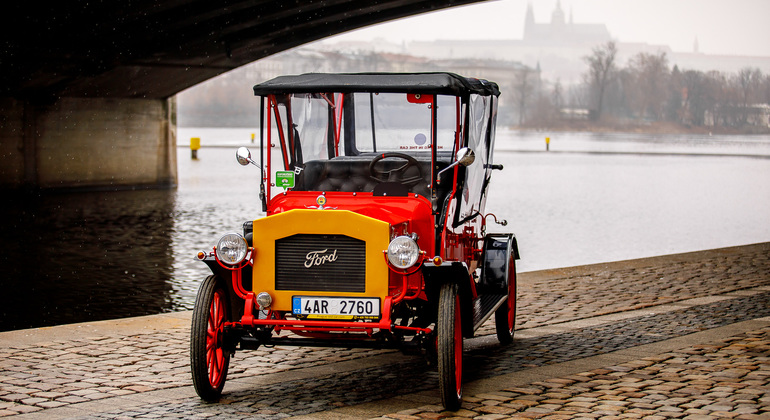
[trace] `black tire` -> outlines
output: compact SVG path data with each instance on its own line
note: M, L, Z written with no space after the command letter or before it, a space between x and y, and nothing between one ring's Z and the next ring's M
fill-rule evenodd
M229 306L227 299L227 294L221 285L218 276L213 275L207 277L200 286L196 299L192 317L190 350L192 379L196 392L203 400L211 402L216 401L220 398L226 379L229 366L230 354L223 346L222 322L230 321Z
M459 295L455 284L448 283L441 286L439 297L439 307L436 327L437 331L437 352L439 380L439 389L444 407L448 410L455 411L460 408L462 400L462 354L463 342Z
M508 297L505 303L498 308L495 313L495 322L497 338L501 344L506 345L513 343L515 329L516 307L516 278L515 259L512 252L509 258L508 275Z

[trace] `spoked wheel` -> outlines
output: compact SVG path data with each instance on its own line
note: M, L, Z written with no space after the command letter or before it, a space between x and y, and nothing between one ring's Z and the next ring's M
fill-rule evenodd
M509 344L513 342L516 312L516 279L515 260L512 252L509 257L508 274L508 297L505 303L498 308L495 313L495 322L497 337L501 344Z
M213 275L206 278L201 285L197 295L192 317L191 336L191 367L193 383L196 391L203 400L210 401L215 401L219 399L226 379L229 365L230 353L223 348L223 323L230 320L226 294L219 281L217 276Z
M437 332L437 347L439 382L439 388L443 404L446 409L454 411L460 408L462 397L462 362L463 342L460 306L460 301L456 285L447 283L441 286L439 298L439 308L436 328Z

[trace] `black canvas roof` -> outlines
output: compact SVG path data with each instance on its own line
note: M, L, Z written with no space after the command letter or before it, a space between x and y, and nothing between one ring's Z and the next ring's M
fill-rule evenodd
M467 78L451 73L361 73L343 74L310 73L301 75L281 76L254 86L255 95L263 96L269 94L310 93L319 93L338 92L342 93L361 92L382 92L436 94L442 94L460 96L471 93L487 96L500 94L497 84L481 79Z

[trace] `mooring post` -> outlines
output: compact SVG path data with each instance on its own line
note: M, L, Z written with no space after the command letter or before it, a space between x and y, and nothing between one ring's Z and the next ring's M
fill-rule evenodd
M198 159L197 155L197 151L200 149L201 145L200 138L198 137L193 137L190 139L191 159L196 160Z

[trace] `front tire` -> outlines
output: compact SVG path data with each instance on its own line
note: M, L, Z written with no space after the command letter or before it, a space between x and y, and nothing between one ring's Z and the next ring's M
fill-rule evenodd
M513 341L515 327L516 307L516 277L515 260L512 252L509 257L508 270L508 297L504 304L499 307L495 313L495 324L497 337L500 343L504 345L511 344Z
M459 297L456 284L447 283L441 286L439 297L439 306L437 322L437 347L439 382L439 389L444 407L448 410L455 411L460 408L462 397L462 355L463 347L462 324Z
M230 352L223 348L224 334L223 323L230 320L227 296L217 275L207 276L201 285L197 295L192 317L191 334L191 370L194 387L197 393L203 400L211 402L219 399L226 379L229 365Z

